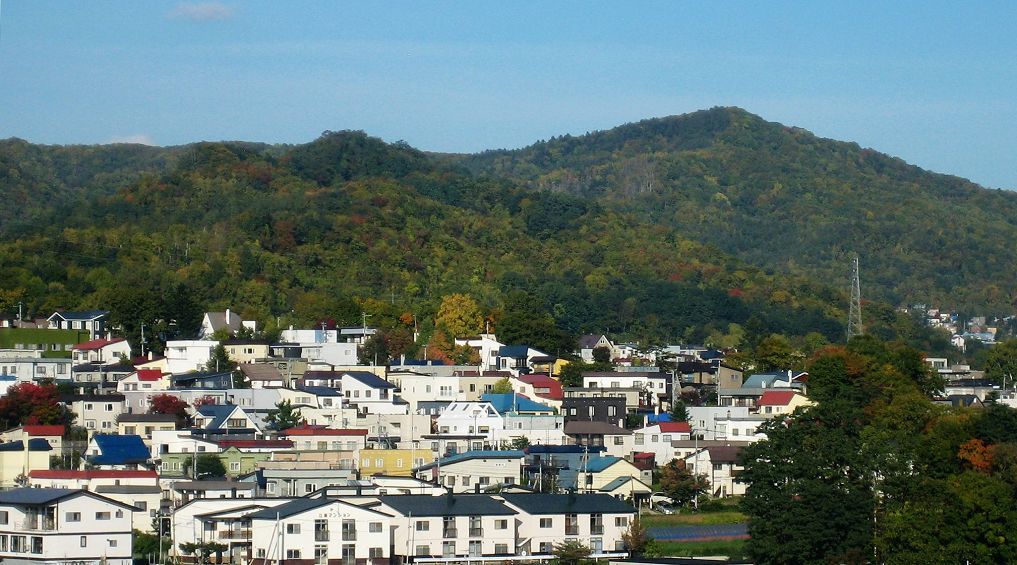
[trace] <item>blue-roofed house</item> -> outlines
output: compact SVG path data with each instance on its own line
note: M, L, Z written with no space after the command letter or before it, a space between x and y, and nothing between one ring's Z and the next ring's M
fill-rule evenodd
M646 478L643 472L630 462L622 458L613 456L602 456L596 457L590 456L586 461L581 460L576 466L560 472L559 477L561 487L565 489L573 488L580 492L596 492L619 478L626 477L652 483L652 476Z
M89 442L85 461L92 466L107 469L137 469L144 466L151 456L150 449L139 435L128 435L96 434Z
M91 339L97 339L104 336L106 332L106 324L109 312L105 310L89 310L87 311L60 311L56 312L47 318L50 329L71 330L82 330L87 331Z
M520 450L472 450L466 452L452 455L414 469L414 476L424 480L435 481L456 493L469 492L479 492L497 484L519 484L522 476L522 469L525 453Z
M511 414L554 414L554 410L548 406L534 401L522 395L515 393L486 393L481 396L481 401L490 403L495 410L500 414L504 415Z
M803 372L797 373L790 371L779 371L768 373L758 373L745 378L740 387L727 388L723 386L717 386L718 406L741 406L754 408L759 398L768 390L777 389L783 390L794 389L805 394L805 382L809 374Z
M358 414L362 415L373 414L409 414L409 405L394 395L397 387L392 383L369 371L347 371L342 373L340 384L340 388L346 401L357 408Z
M251 409L229 404L222 405L215 404L199 406L194 417L194 427L204 430L206 434L227 433L232 436L239 434L250 434L255 439L262 439L266 433L267 425L264 420L267 411Z

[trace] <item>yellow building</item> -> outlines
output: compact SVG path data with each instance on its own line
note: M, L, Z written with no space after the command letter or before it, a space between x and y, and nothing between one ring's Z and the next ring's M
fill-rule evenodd
M50 456L55 452L46 440L39 438L27 439L29 449L25 450L25 440L15 440L0 444L0 488L12 488L20 485L16 482L22 474L26 480L30 471L37 470L50 470Z
M359 469L362 476L380 475L399 476L412 476L412 469L433 462L434 456L430 449L424 448L416 449L361 449L360 454Z

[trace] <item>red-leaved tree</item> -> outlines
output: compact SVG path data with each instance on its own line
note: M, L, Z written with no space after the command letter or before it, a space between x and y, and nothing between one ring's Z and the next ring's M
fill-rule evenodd
M59 403L59 397L56 386L52 384L36 384L27 382L11 386L4 397L0 399L0 423L6 429L24 424L32 425L36 424L69 426L73 423L74 415L69 409Z
M177 427L182 428L187 426L189 419L188 408L188 404L184 401L177 397L169 394L160 394L152 397L150 404L149 413L158 414L163 414L176 416L177 420Z

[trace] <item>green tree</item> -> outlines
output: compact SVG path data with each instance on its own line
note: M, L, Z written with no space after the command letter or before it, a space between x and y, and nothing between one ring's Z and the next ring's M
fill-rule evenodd
M1007 341L997 344L988 350L985 356L984 367L986 378L990 379L998 383L1003 383L1005 380L1008 387L1015 387L1014 380L1017 376L1017 339L1012 339Z
M689 418L689 414L685 402L679 399L676 399L671 407L670 414L672 421L677 422L687 422Z
M578 565L587 561L592 553L592 549L578 540L568 540L554 544L552 551L556 563L563 565Z
M516 436L512 438L510 446L514 450L523 450L527 448L530 444L529 439L525 436Z
M503 377L493 385L492 389L492 393L501 394L512 393L514 390L511 383L510 379L507 377Z
M276 404L275 408L268 411L265 420L269 427L274 430L285 430L300 425L303 421L301 413L299 409L294 409L289 400L283 400Z
M606 347L595 347L592 352L592 356L595 363L610 363L612 359L611 358L611 350Z
M198 479L205 477L224 477L227 473L226 469L220 457L216 454L198 454L194 461L188 459L184 461L185 471L190 468L193 463L195 472L191 474L193 478Z
M795 349L787 337L779 334L771 334L761 340L755 348L753 357L757 368L760 372L768 372L776 370L798 370L803 367L804 355Z
M649 535L647 527L642 524L638 512L629 524L629 528L623 533L622 537L626 550L633 556L638 557L644 554L654 539Z
M696 474L690 471L683 460L675 459L660 467L660 485L661 491L679 505L685 505L697 500L699 496L704 495L709 487L709 483L706 474Z
M222 373L232 373L237 370L238 364L230 358L224 346L221 343L213 348L210 355L209 360L205 365L205 370L209 372Z

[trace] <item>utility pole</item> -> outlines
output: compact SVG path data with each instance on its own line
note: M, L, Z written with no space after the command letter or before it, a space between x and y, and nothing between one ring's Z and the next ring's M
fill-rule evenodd
M851 299L847 327L847 340L863 334L861 310L859 259L856 255L852 263L851 290Z
M23 302L19 301L18 304L18 321L20 322L23 318Z
M142 357L146 356L145 355L145 337L144 330L145 326L143 322L140 326L141 332L141 349Z

